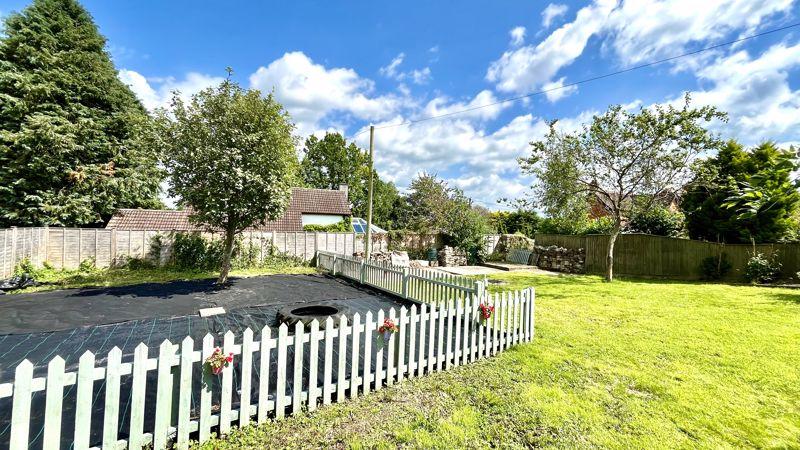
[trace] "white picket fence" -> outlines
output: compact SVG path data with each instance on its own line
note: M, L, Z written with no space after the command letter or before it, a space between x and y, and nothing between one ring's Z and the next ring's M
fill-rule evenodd
M361 258L323 251L318 251L316 259L318 267L329 272L334 276L338 275L401 297L405 299L428 303L436 303L442 301L458 299L464 300L468 296L473 295L481 297L485 288L485 282L466 277L454 275L428 269L420 269L394 266L388 263L373 261L366 261Z
M142 342L131 355L123 355L119 347L100 357L88 351L81 356L76 371L65 370L65 361L58 355L47 364L46 373L35 377L35 367L26 359L15 368L13 382L0 384L0 403L11 396L10 433L0 437L0 448L8 445L11 450L28 448L33 432L43 431L43 449L58 449L65 438L73 441L75 449L101 448L110 449L152 447L160 450L172 444L187 449L190 438L206 442L214 431L224 435L235 425L242 426L283 416L359 395L417 376L443 370L497 354L512 345L533 340L535 299L533 287L520 291L497 294L471 294L430 304L423 303L364 315L354 314L352 318L328 319L324 324L314 321L307 327L298 322L291 331L284 323L275 330L265 326L258 335L248 328L238 337L228 330L220 346L226 355L229 351L235 355L234 363L217 376L209 374L203 363L213 352L217 344L211 334L205 336L199 349L190 336L177 344L164 340L154 357ZM378 280L378 269L365 264L365 277L372 283L393 289L411 282L411 276L390 272L384 280ZM387 316L400 328L386 340L376 330ZM495 305L495 312L489 320L480 319L480 303ZM351 270L352 260L335 258L343 273ZM32 430L32 416L43 417L43 423L37 423ZM65 388L77 388L74 396L65 395ZM123 430L120 415L129 417ZM74 420L65 424L66 410ZM34 411L31 406L37 405L44 410ZM72 435L61 436L65 429Z

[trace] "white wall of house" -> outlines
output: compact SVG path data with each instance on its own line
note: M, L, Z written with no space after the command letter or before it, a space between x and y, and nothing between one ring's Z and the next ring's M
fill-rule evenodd
M321 225L323 226L336 224L342 221L346 217L341 215L315 214L307 214L303 213L302 216L302 226L311 225Z

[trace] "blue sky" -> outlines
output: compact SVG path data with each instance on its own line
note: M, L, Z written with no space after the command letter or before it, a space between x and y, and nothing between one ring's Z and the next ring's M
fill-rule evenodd
M295 119L299 136L336 130L352 137L370 123L380 126L457 110L568 83L800 21L800 0L739 0L587 1L333 2L106 2L84 1L106 38L122 79L130 85L149 109L164 105L175 88L187 95L219 81L230 65L241 85L274 91ZM730 113L730 122L713 125L716 132L752 145L768 138L781 143L800 143L800 27L723 49L522 101L414 125L380 129L377 133L377 165L381 176L404 188L419 171L435 172L463 189L480 204L496 210L498 198L523 196L530 181L520 174L515 159L528 153L528 142L544 135L547 120L559 118L562 129L573 129L614 103L634 108L678 100L684 91L691 91L697 104L713 104ZM24 8L26 1L4 0L0 14ZM360 134L355 141L366 148L368 135Z

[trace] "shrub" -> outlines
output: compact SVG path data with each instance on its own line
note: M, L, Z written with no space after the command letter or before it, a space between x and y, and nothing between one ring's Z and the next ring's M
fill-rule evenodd
M171 264L178 268L188 270L214 270L220 267L222 259L222 244L220 240L208 241L199 234L195 233L180 233L176 235L173 243Z
M583 230L581 234L609 234L613 228L614 222L613 218L609 216L601 217L589 221L585 225Z
M130 270L140 270L151 269L156 268L156 264L151 261L147 259L141 258L127 258L122 265L124 267Z
M775 281L779 277L782 265L777 259L777 252L769 257L761 253L755 253L748 261L746 266L744 275L746 280L752 283L769 283Z
M222 240L208 240L196 233L176 233L170 264L179 269L196 271L215 270L220 267L224 249ZM252 242L247 245L241 237L237 237L234 242L231 264L234 269L262 268L275 269L308 265L308 263L301 258L279 253L275 247L266 250L262 256L260 246Z
M87 273L92 272L96 270L96 261L94 257L89 257L80 262L78 269L79 272L83 273Z
M303 226L303 230L309 232L351 232L353 231L351 223L348 218L345 218L338 222L338 223L326 225L311 224Z
M613 226L613 219L607 216L594 219L572 220L564 218L546 218L541 221L538 231L539 233L550 234L579 235L594 234L609 234Z
M719 280L729 273L733 265L729 262L725 253L721 253L717 258L712 256L702 259L700 267L700 271L703 279L708 280Z
M37 269L34 265L29 258L24 258L18 262L14 269L14 275L19 276L24 274L28 274L36 278Z
M676 237L684 236L686 233L686 222L684 214L679 211L674 212L664 207L657 207L644 212L640 212L633 216L628 226L630 232L643 233L654 235Z

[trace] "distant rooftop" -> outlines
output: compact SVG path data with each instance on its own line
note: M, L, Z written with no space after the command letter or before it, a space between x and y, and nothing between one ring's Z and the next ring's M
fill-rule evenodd
M351 212L346 190L336 190L297 188L292 188L292 196L290 204L282 217L275 221L271 221L254 229L268 231L290 232L303 230L302 219L302 214L324 214L350 216ZM189 221L190 210L118 209L105 227L109 229L130 230L189 231L207 231L208 227L198 226Z

